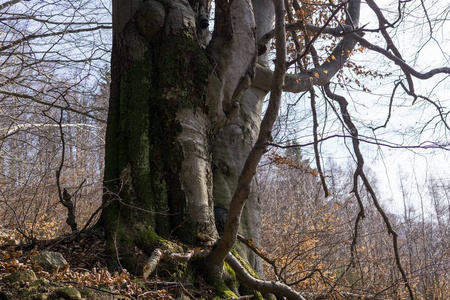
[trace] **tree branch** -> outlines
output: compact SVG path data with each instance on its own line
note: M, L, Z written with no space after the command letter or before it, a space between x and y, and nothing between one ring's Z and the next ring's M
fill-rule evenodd
M370 0L365 0L369 7L370 7L377 17L379 24L379 29L382 33L383 36L388 43L388 50L393 44L392 39L391 39L386 30L386 28L391 27L393 27L394 24L400 20L401 16L401 12L399 9L399 18L393 23L389 23L385 17L384 16L381 10L375 2L376 1ZM401 56L399 52L397 51L398 55ZM397 50L396 48L394 51Z
M316 162L317 170L321 181L325 196L325 198L329 196L331 194L330 193L326 184L325 177L322 170L320 160L319 146L318 139L318 135L317 131L318 125L316 108L315 97L315 93L314 89L310 89L311 103L311 107L313 119L313 128L314 146L314 150Z
M371 43L362 37L354 33L349 34L354 40L358 42L364 47L368 49L379 53L391 60L396 64L401 67L405 74L409 74L419 79L428 79L438 74L450 74L450 67L436 68L424 73L419 72L415 70L411 67L403 60L390 52L378 46Z
M101 123L106 123L106 121L98 118L94 116L87 112L85 112L69 107L57 104L54 102L49 102L41 100L33 96L26 94L19 93L2 90L0 88L0 94L3 94L9 96L20 98L28 99L39 104L41 104L49 107L53 107L66 110L66 111L70 111L88 117Z
M79 127L77 128L85 127L95 129L100 129L100 127L94 125L81 123L69 124L63 124L59 125L57 124L35 123L32 123L28 124L21 124L13 125L8 128L0 128L0 131L6 131L5 135L1 136L0 135L0 140L4 139L13 135L20 132L29 130L30 129L38 129L52 127L60 127L58 126L67 127Z
M345 36L320 67L314 68L308 71L304 71L297 74L286 74L285 83L283 89L285 92L298 93L310 90L314 86L323 86L327 84L344 65L357 42L348 36ZM256 75L252 83L252 86L268 92L273 73L270 69L258 64L256 65Z
M9 1L4 3L0 5L0 10L4 10L2 9L9 7L22 1L23 0L11 0Z
M360 0L353 0L348 3L349 16L346 21L346 24L335 28L330 28L325 25L320 27L305 24L301 22L286 25L291 30L305 28L311 31L331 34L337 36L344 36L342 40L337 45L334 50L320 66L307 71L300 72L299 74L286 74L285 83L283 90L287 92L298 93L310 90L314 85L319 86L324 86L329 82L344 65L357 42L351 36L361 34L360 32L356 33L353 26L358 24L360 9ZM271 70L260 65L256 66L256 75L251 85L262 90L269 91L270 82L273 75ZM263 43L269 41L274 35L272 30L261 38L257 43Z
M318 32L316 32L312 39L306 44L305 49L302 54L297 56L294 60L287 63L288 65L289 66L299 61L309 53L311 47L317 39L322 33L324 29L328 27L328 25L339 11L339 10L347 4L350 0L348 0L339 4L334 10L329 18L325 21L324 25L320 28Z
M268 257L267 256L262 249L258 248L251 239L247 239L243 236L239 234L238 233L237 237L239 241L243 243L248 247L257 255L261 258L267 263L272 266L274 272L277 279L281 276L279 276L278 268L277 268L275 260L273 260Z
M48 37L68 34L86 32L93 31L101 29L112 29L112 26L107 26L102 25L98 26L89 28L85 28L69 30L64 30L56 32L53 32L41 34L31 34L23 37L19 39L13 41L1 47L0 48L0 52L3 51L7 50L26 41Z
M342 96L334 94L329 88L329 86L325 86L325 94L331 99L337 102L339 105L344 122L352 136L353 151L356 156L357 167L354 174L354 186L352 192L354 192L356 197L357 197L360 208L355 224L355 235L352 244L352 258L355 250L358 226L361 219L364 218L364 209L357 190L357 184L358 178L361 178L364 186L370 195L375 206L382 218L387 228L388 234L391 235L393 244L393 250L397 267L402 277L404 283L409 293L410 298L414 300L414 294L405 272L401 263L398 245L398 235L393 228L387 215L379 203L378 198L371 184L365 174L364 169L364 159L359 146L358 131L352 120L347 108L348 104L347 100Z
M75 214L75 208L74 203L72 200L72 195L69 194L65 188L62 190L60 181L62 170L64 166L65 160L65 144L66 146L64 135L62 124L63 116L65 110L61 109L60 117L58 121L52 117L47 115L51 120L55 121L58 125L60 133L60 138L62 146L61 161L58 169L56 172L56 180L59 200L62 205L67 208L67 217L66 222L71 228L72 232L77 231L77 226Z
M378 139L368 140L370 137L365 136L364 135L365 139L361 138L361 136L357 136L359 141L365 143L393 149L441 149L446 151L450 151L449 144L439 144L435 142L431 141L424 141L420 144L416 145L403 145L390 143L386 141L380 142ZM282 145L274 143L271 143L268 145L283 149L297 147L305 147L314 145L315 141L301 144ZM334 138L355 138L350 135L340 134L335 134L320 139L316 142L322 142Z

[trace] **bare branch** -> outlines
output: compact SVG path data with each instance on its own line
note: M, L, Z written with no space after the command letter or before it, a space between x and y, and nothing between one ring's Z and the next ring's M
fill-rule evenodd
M27 99L32 100L32 101L49 107L53 107L66 110L66 111L70 111L88 117L97 121L101 123L106 123L106 121L98 118L90 114L91 113L81 111L73 108L69 106L69 107L57 104L54 102L49 102L41 100L33 96L27 94L12 92L4 90L0 90L0 94L3 94L14 97Z
M362 180L365 187L371 196L373 202L384 222L387 228L388 234L392 236L393 248L396 264L398 269L401 274L403 281L409 293L410 298L414 300L414 294L401 262L398 245L398 235L392 226L389 219L380 204L373 188L366 176L364 170L364 160L359 146L358 131L351 118L350 114L347 109L348 103L346 99L342 96L334 94L329 88L329 86L325 86L325 92L328 97L338 102L341 110L342 117L352 136L353 151L356 156L357 167L354 176L354 187L353 191L357 197L358 196L357 185L358 176ZM364 216L364 212L362 202L357 198L360 206L360 210L355 223L355 234L352 245L352 257L353 255L356 243L358 225L360 221Z
M56 172L56 180L59 200L62 205L67 208L67 216L66 223L71 227L72 233L77 231L77 226L75 214L75 208L74 203L72 200L72 195L69 194L65 188L62 190L60 181L62 169L63 169L65 161L65 148L66 144L63 130L62 123L64 111L65 110L61 109L60 118L61 119L57 120L52 117L48 116L51 119L57 123L59 128L60 134L60 138L62 147L61 160L58 170Z
M30 41L31 40L44 38L46 37L62 35L75 33L88 32L97 30L102 29L112 29L112 26L102 25L94 27L77 29L58 31L59 32L54 32L39 34L33 34L25 36L19 39L13 41L9 43L4 46L0 47L0 51L4 51L22 43L26 41Z
M405 61L391 53L391 52L371 43L362 37L354 33L350 33L351 37L358 42L363 46L370 50L372 50L381 54L393 61L396 64L401 67L404 72L413 76L419 79L428 79L438 74L450 74L450 67L446 67L436 68L424 73L415 70L406 63Z
M441 149L446 151L450 151L449 144L440 144L436 142L430 141L424 141L420 144L416 145L405 145L397 144L386 142L382 142L378 139L375 139L370 137L364 136L364 139L359 136L358 135L357 139L361 142L378 146L383 147L394 149ZM282 145L275 143L270 143L270 145L279 148L284 149L296 147L305 147L314 145L315 142L308 142L310 143L296 144L286 145ZM335 134L320 139L316 142L322 142L330 139L337 138L355 138L351 135L339 134Z
M4 10L2 9L9 7L22 1L23 0L11 0L9 1L8 1L0 5L0 10Z
M8 137L23 131L26 131L30 129L38 129L55 127L59 127L59 125L57 124L35 123L32 123L30 124L21 124L13 125L7 128L0 128L0 131L6 131L6 133L2 136L0 136L0 140ZM81 123L78 123L74 124L61 124L62 127L75 127L79 128L84 127L96 129L100 129L100 127L98 126L87 124Z
M346 36L336 47L325 62L320 67L314 68L308 71L304 71L297 74L287 74L285 80L285 84L283 88L284 92L298 93L310 90L314 85L321 86L326 85L344 65L356 44L354 40ZM256 75L252 83L252 86L267 91L273 74L271 70L261 65L257 64L256 69Z
M330 16L326 21L324 24L314 36L307 44L303 53L297 56L294 60L287 63L288 65L289 66L299 61L309 53L310 49L310 48L322 33L324 29L328 27L328 25L334 18L341 8L345 6L351 0L347 0L339 4L334 10Z
M285 83L283 90L287 92L297 93L310 90L314 85L323 86L329 82L344 65L357 42L352 38L351 34L355 30L354 25L358 23L360 10L360 0L355 1L344 2L349 5L349 16L345 24L336 28L328 28L327 25L319 27L309 25L305 26L304 22L299 22L289 25L291 30L305 28L318 33L314 36L317 38L320 33L327 33L339 36L344 36L343 38L324 62L323 64L310 70L300 72L299 74L286 74ZM269 69L257 64L256 75L251 86L267 91L268 89L272 74ZM273 35L272 31L262 37L258 43L262 43L271 39ZM313 39L308 45L312 45ZM357 32L352 34L357 35Z
M315 93L314 88L310 90L311 103L311 107L313 119L313 126L314 146L314 150L316 162L317 170L319 174L324 192L326 198L330 195L321 166L319 150L318 143L318 135L317 131L318 125L316 108L315 97Z
M251 239L247 239L243 236L239 234L238 233L237 237L239 241L243 243L248 247L257 255L270 265L272 266L274 272L277 279L279 278L279 273L276 264L275 260L270 259L264 252L263 250L257 247Z

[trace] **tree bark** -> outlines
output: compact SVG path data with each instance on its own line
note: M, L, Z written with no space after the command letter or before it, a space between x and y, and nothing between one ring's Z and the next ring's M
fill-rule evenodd
M107 249L118 265L134 272L142 270L135 248L149 256L164 243L162 239L174 236L189 245L200 245L199 234L217 238L214 213L214 206L230 211L224 234L209 260L213 273L220 273L223 260L233 245L258 273L262 275L262 264L259 258L243 245L235 244L237 231L258 245L260 241L260 207L256 181L253 177L260 157L265 152L270 136L271 127L277 115L284 74L279 61L276 75L268 68L268 54L256 50L267 48L275 14L272 0L252 0L216 1L214 29L211 41L204 23L210 7L210 1L159 0L113 0L113 43L110 102L106 139L104 208L99 223L104 228L107 239ZM342 66L349 55L345 55L333 62L324 64L312 72L322 71L311 80L311 71L287 77L284 89L296 92L309 89L315 84L325 84ZM278 101L271 101L268 118L262 122L264 129L260 135L262 104L271 86ZM354 39L344 38L335 51L345 53L355 45ZM356 6L359 14L359 1L354 0L349 5L350 16ZM279 21L281 27L284 19L280 16Z
M120 263L133 271L137 263L134 253L135 245L149 255L158 241L154 233L166 238L173 232L184 241L194 245L197 231L214 235L211 159L209 148L210 123L206 101L208 78L213 67L206 54L195 39L196 14L187 3L180 1L165 2L149 1L113 1L113 28L112 82L106 142L105 169L105 202L112 202L103 211L100 222L105 229L109 250L122 258Z
M216 144L228 147L219 131L227 124L231 124L236 116L242 115L236 108L243 93L249 85L253 76L256 54L256 39L252 3L241 0L220 6L216 12L216 30L207 50L203 48L207 34L202 33L198 21L210 5L209 1L190 3L181 0L163 1L128 1L114 0L113 5L113 28L112 80L106 142L105 167L105 204L110 204L103 210L99 224L105 229L108 249L119 265L133 272L141 268L135 253L136 247L148 255L158 246L162 238L173 236L190 245L200 244L197 238L199 232L217 238L213 211L214 207L213 186L218 188L214 193L218 199L226 183L216 179L213 185L213 154L221 152ZM251 100L257 102L252 117L252 122L258 124L261 107L260 100ZM257 231L249 233L249 237L257 236ZM242 121L243 128L249 126Z
M238 181L246 160L258 136L261 121L262 105L268 91L250 85L236 104L234 115L226 126L220 130L213 146L214 194L215 205L228 209ZM246 205L243 210L239 233L247 238L251 238L256 245L260 247L261 237L260 214L261 210L256 179L252 179L249 196ZM274 19L274 10L272 0L254 0L253 4L257 31L256 39L258 40L267 32L271 30ZM240 253L262 278L263 276L263 267L261 259L242 243L237 243L236 247ZM258 58L259 65L268 67L268 52Z

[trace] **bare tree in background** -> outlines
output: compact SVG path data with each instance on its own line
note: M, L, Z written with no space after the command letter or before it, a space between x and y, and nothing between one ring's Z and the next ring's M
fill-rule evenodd
M104 139L108 92L105 87L109 80L108 70L110 53L111 27L110 3L106 1L6 1L0 5L0 63L2 71L0 75L0 142L1 162L0 181L2 226L17 227L29 238L53 236L66 231L59 216L64 215L58 202L55 173L61 160L61 143L58 125L52 119L58 118L60 109L66 112L60 124L65 135L66 149L65 167L60 177L62 186L71 192L75 191L77 184L86 179L86 184L73 200L77 202L77 211L83 221L100 204L98 200L102 192L101 185ZM39 222L52 225L51 230L40 228Z

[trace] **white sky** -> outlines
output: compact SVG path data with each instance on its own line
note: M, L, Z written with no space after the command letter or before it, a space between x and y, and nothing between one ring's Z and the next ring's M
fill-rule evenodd
M367 167L375 172L379 181L380 198L392 212L403 213L403 202L399 179L399 173L406 174L406 187L410 192L411 204L418 208L419 193L423 191L422 187L430 176L438 177L450 183L450 152L436 149L420 149L410 150L379 147L362 143L361 147ZM430 30L419 0L407 4L414 9L408 16L408 21L401 24L391 36L406 61L417 70L423 72L437 67L450 66L448 54L443 49L450 49L450 21L433 24L433 39L429 39ZM388 113L388 106L395 81L402 74L398 66L389 61L379 54L367 50L362 53L355 54L352 59L362 65L386 72L390 71L394 74L383 79L370 79L360 80L373 92L369 94L351 90L335 92L346 96L353 119L361 135L373 136L372 131L362 124L382 125ZM436 107L419 98L412 106L412 100L399 86L397 90L391 118L386 129L381 129L376 132L378 138L401 144L417 145L425 141L433 141L449 145L448 132L442 124L436 125L438 119L432 119L437 113ZM426 81L414 80L416 93L428 97L434 101L439 101L444 108L444 113L449 111L450 103L450 78L445 75L438 75ZM350 156L342 144L342 140L333 139L323 142L321 147L325 164L329 156L340 165L346 166ZM444 17L449 5L433 1L425 1L430 19ZM377 28L377 21L367 5L363 4L361 23L367 24L367 28ZM304 129L299 128L298 136L308 135L299 139L299 143L312 142L311 128ZM364 38L384 48L385 44L379 34L369 33ZM388 11L396 12L396 6L385 6L392 1L376 1L380 7L392 7L384 11L389 21L395 18L389 15ZM329 121L324 136L335 134L338 124ZM302 107L298 111L309 112L309 97L304 97ZM312 147L307 147L307 151L312 153ZM432 209L428 204L425 209ZM299 96L286 95L294 98ZM431 120L430 125L424 125Z
M412 151L402 150L383 149L383 155L374 155L371 164L369 158L367 161L377 172L380 182L381 197L385 199L392 198L390 206L395 211L403 210L402 197L398 178L400 173L408 174L406 183L412 193L413 204L417 207L419 198L417 187L425 185L426 181L430 176L439 177L450 183L449 152L442 150L425 149ZM394 40L407 62L418 71L426 71L433 68L444 66L450 66L447 54L442 49L449 49L450 22L445 22L438 24L433 29L435 39L429 40L429 27L420 8L420 1L414 1L410 4L419 8L410 14L409 22L404 23ZM416 104L412 107L411 97L405 97L405 107L399 107L394 110L389 129L393 134L389 139L400 141L406 138L396 131L402 131L410 135L411 144L417 144L424 141L436 141L449 145L448 132L443 126L434 127L435 121L421 134L416 131L422 128L421 123L429 121L431 116L436 115L436 109L422 100L417 100ZM445 75L438 75L426 81L414 80L416 93L430 98L434 101L438 100L444 108L444 113L449 111L450 101L449 87L450 79ZM434 1L425 1L430 19L437 17L448 9L448 5ZM392 85L388 86L380 85L379 90L388 93L392 90ZM377 1L378 5L382 5L391 1ZM395 99L395 103L400 103L403 99ZM392 67L398 70L397 65ZM431 209L428 205L426 208Z

